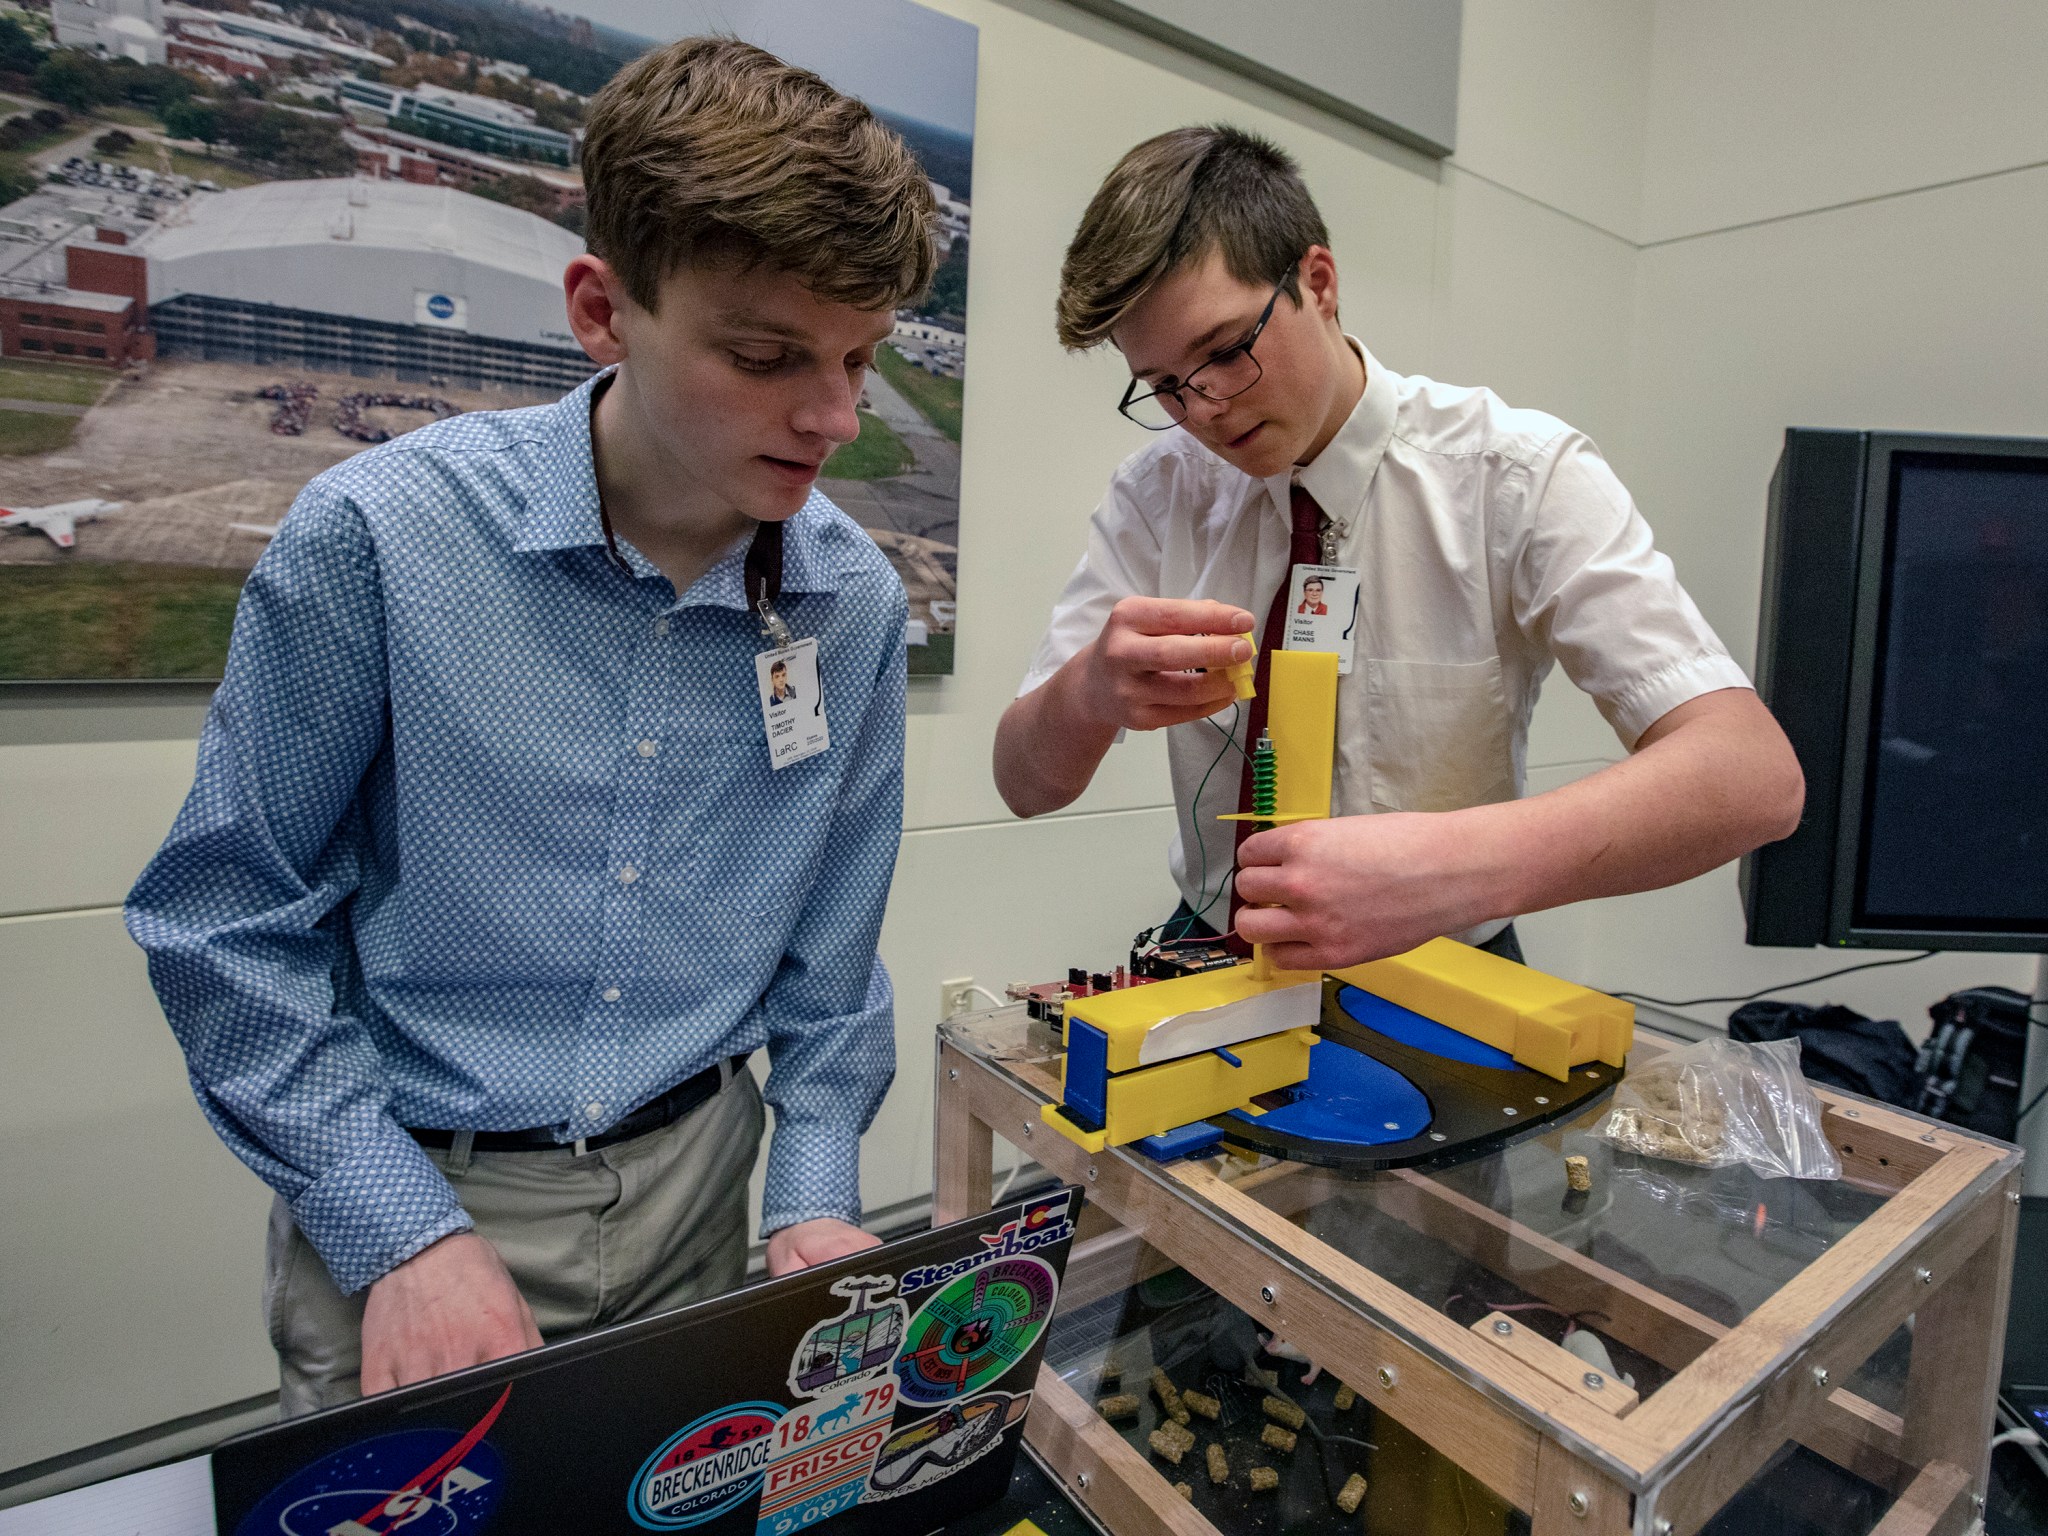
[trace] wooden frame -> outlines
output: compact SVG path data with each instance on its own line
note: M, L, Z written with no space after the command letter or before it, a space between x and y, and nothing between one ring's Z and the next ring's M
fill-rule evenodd
M1011 1061L998 1068L942 1037L937 1070L935 1220L989 1208L993 1135L1002 1135L1057 1176L1076 1183L1119 1225L1077 1248L1069 1281L1084 1296L1175 1264L1334 1371L1376 1406L1530 1518L1536 1536L1685 1536L1703 1526L1784 1444L1797 1441L1894 1495L1883 1536L1942 1536L1971 1529L1981 1510L2018 1210L2018 1151L1908 1114L1822 1090L1826 1131L1851 1181L1885 1198L1876 1211L1731 1329L1422 1175L1402 1172L1375 1186L1378 1209L1483 1264L1517 1259L1517 1280L1565 1311L1600 1310L1613 1335L1676 1373L1640 1403L1588 1392L1540 1350L1508 1348L1488 1330L1468 1330L1288 1219L1312 1202L1317 1171L1286 1163L1227 1180L1205 1161L1158 1165L1124 1149L1091 1155L1038 1122L1058 1085L1043 1066ZM1026 1436L1115 1536L1215 1536L1215 1528L1047 1368ZM1903 1414L1888 1413L1839 1385L1911 1317L1916 1337Z

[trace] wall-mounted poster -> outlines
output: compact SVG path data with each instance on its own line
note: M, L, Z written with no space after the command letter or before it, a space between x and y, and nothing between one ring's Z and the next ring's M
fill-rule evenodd
M888 554L910 593L912 674L952 672L977 29L905 0L579 0L554 8L494 0L49 0L48 8L0 10L0 680L213 679L220 675L240 586L308 478L368 446L456 412L546 403L593 371L564 321L559 275L582 246L581 128L590 97L625 63L654 44L709 31L750 40L864 98L918 153L940 202L942 256L931 293L898 316L865 386L859 437L828 460L820 485Z

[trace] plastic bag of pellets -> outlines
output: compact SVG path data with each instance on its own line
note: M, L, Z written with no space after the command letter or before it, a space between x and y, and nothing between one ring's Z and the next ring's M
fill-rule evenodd
M1639 1070L1632 1070L1617 1089L1611 1110L1598 1135L1630 1152L1708 1167L1746 1165L1761 1176L1830 1180L1841 1177L1841 1163L1822 1131L1823 1110L1800 1070L1800 1044L1797 1038L1752 1044L1713 1038L1667 1053Z

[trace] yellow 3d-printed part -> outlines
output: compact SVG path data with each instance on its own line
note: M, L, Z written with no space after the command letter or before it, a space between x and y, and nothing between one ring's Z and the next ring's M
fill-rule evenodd
M1633 1005L1446 938L1437 938L1407 953L1332 972L1341 980L1510 1054L1516 1062L1563 1081L1572 1067L1596 1060L1619 1068L1633 1043Z
M1106 1037L1106 1071L1119 1074L1172 1057L1234 1044L1286 1028L1312 1027L1320 1015L1320 973L1276 971L1266 980L1254 976L1251 964L1241 964L1067 1001L1063 1038L1070 1040L1075 1022L1091 1025ZM1277 1012L1257 1008L1260 1001L1270 997ZM1233 1029L1225 1022L1243 1015L1246 1021ZM1212 1020L1222 1028L1203 1029ZM1184 1035L1185 1043L1169 1043Z
M1233 682L1236 700L1247 702L1256 697L1255 676L1257 660L1257 642L1253 634L1247 633L1240 637L1253 647L1252 654L1243 662L1229 664L1225 669L1226 676Z
M1219 820L1263 820L1278 825L1331 816L1339 656L1335 652L1276 651L1270 655L1267 730L1272 739L1276 763L1277 812L1271 817L1232 813Z
M1242 1064L1234 1067L1210 1050L1109 1077L1106 1088L1104 1129L1085 1131L1049 1104L1042 1107L1041 1119L1090 1152L1133 1142L1238 1108L1257 1112L1253 1097L1303 1081L1308 1075L1310 1051L1317 1038L1311 1029L1294 1029L1235 1045L1230 1049Z

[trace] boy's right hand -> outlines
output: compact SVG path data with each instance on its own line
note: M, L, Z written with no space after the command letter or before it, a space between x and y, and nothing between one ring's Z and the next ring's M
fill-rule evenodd
M1088 673L1084 704L1100 723L1119 729L1151 730L1212 716L1234 699L1234 687L1224 668L1252 657L1252 615L1243 609L1215 601L1127 597L1116 604L1097 639L1086 652Z
M361 1391L366 1396L541 1346L542 1341L532 1314L494 1246L472 1230L442 1238L378 1279L369 1289L361 1330Z

